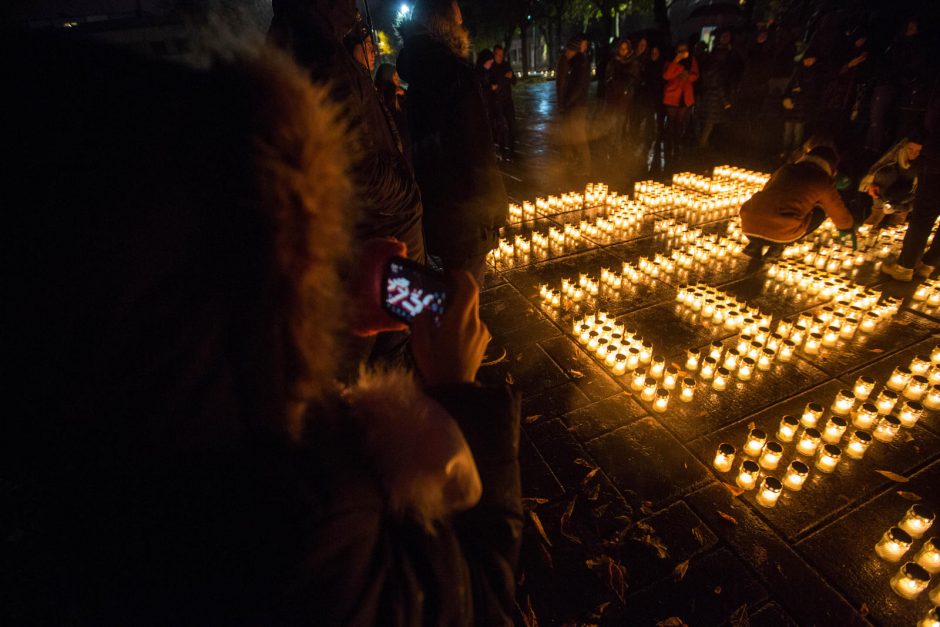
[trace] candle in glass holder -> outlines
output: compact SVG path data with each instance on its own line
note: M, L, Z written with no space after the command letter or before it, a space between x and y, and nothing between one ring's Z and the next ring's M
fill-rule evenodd
M676 387L678 379L678 369L674 366L667 366L663 373L663 387L667 390L672 390Z
M650 374L653 378L657 379L662 378L665 367L665 356L657 355L652 357L650 369Z
M858 321L855 317L847 316L841 325L840 336L844 339L852 339L854 336L858 327Z
M767 435L763 430L756 428L750 430L748 437L743 448L744 453L749 456L756 457L761 453L764 446L767 441Z
M615 357L614 364L612 369L614 374L618 376L625 374L626 370L627 360L627 356L621 353L617 353Z
M929 371L927 375L928 381L931 385L940 385L940 366L933 366Z
M760 354L764 347L763 343L756 340L752 341L746 353L747 357L755 361L759 358Z
M641 395L641 399L645 401L653 401L656 394L656 380L651 377L646 377L643 383Z
M598 358L602 358L606 357L607 347L609 343L609 339L605 337L601 336L597 342L597 346L595 350L595 354Z
M776 349L766 348L762 350L757 362L757 368L762 371L769 371L776 355Z
M652 345L648 342L644 341L641 345L640 350L640 362L644 364L650 364L652 357Z
M933 364L940 365L940 345L936 345L932 350L930 357Z
M932 385L929 390L923 402L924 407L931 410L936 410L940 409L940 385Z
M723 367L718 367L715 372L712 383L712 388L717 391L723 391L726 389L730 375L730 371Z
M791 442L794 438L800 422L793 415L784 415L781 420L777 434L778 439L784 442Z
M802 323L797 323L799 324L794 325L788 338L793 341L797 345L801 344L804 340L806 338L807 332L806 326Z
M756 462L749 460L744 460L741 465L736 479L736 483L742 490L750 490L754 488L759 474L760 468Z
M791 360L797 345L792 339L782 341L778 354L779 359L783 362L788 362Z
M878 411L876 406L871 403L864 403L857 411L853 419L853 425L862 429L871 429L878 418Z
M739 355L744 354L747 352L753 339L751 335L747 334L742 334L739 338L735 348L738 352Z
M669 392L663 388L656 390L653 402L653 407L654 411L661 413L666 411L668 406Z
M924 413L924 409L922 404L916 401L906 401L899 412L898 417L902 427L908 428L912 428L923 415Z
M718 447L713 464L714 468L720 472L727 472L731 470L735 455L735 447L728 443L721 443Z
M879 316L876 312L869 311L864 314L859 324L859 330L866 333L873 332L877 327L879 320Z
M647 369L644 367L639 367L633 370L631 385L631 389L634 391L642 391L647 377Z
M898 366L893 372L885 386L891 390L898 392L904 389L911 379L912 375L911 370L904 366Z
M930 357L926 355L918 354L913 358L909 367L913 375L926 376L932 365Z
M845 419L839 416L832 416L827 422L822 434L822 439L829 444L838 444L847 428L847 423Z
M744 357L740 362L737 374L738 379L742 381L747 381L751 379L756 363L751 357Z
M695 379L690 377L686 377L682 379L681 387L680 400L684 402L689 402L693 400L696 383Z
M812 355L818 354L822 339L822 335L818 333L810 333L806 338L804 345L804 350L807 354Z
M857 430L852 433L844 454L853 459L862 459L864 456L872 441L872 436L866 431Z
M717 362L721 357L724 348L722 342L718 341L714 341L710 344L709 351L709 357L713 359Z
M873 378L866 376L861 376L856 380L853 391L856 397L862 401L866 401L873 390L876 382Z
M890 414L896 405L899 396L894 391L888 390L882 390L876 400L875 405L879 413L883 415Z
M913 540L909 534L898 526L889 528L875 546L876 553L884 560L892 563L898 562L911 547Z
M934 513L928 506L921 504L913 504L907 511L898 526L908 533L915 539L919 539L933 524L935 517Z
M929 584L930 576L928 572L919 565L913 562L910 562L903 565L898 572L892 578L890 582L892 589L900 596L906 599L911 600L915 599Z
M740 357L740 352L735 348L730 348L725 354L722 366L730 371L736 370L738 366Z
M801 422L803 426L808 428L815 427L822 416L824 411L821 404L814 402L808 402L801 417Z
M841 457L841 448L832 444L826 444L819 450L816 461L815 466L819 471L826 473L830 473L834 471Z
M765 477L755 498L756 502L760 505L767 508L772 508L776 505L782 490L782 485L780 481L773 477Z
M832 347L836 345L839 337L839 327L833 325L829 325L823 334L822 341L822 345L828 347Z
M690 348L687 352L687 358L685 366L687 370L692 371L697 371L701 357L701 352L699 348Z
M940 572L940 537L933 537L926 540L919 551L915 556L914 560L922 567L930 573L933 574Z
M759 465L763 468L769 470L776 469L779 462L783 455L783 448L779 443L772 441L768 441L764 446L759 461Z
M888 415L882 417L878 422L873 433L873 437L878 441L888 443L892 441L896 436L900 428L900 421L894 416Z
M715 373L717 366L717 360L710 356L703 359L699 374L703 380L711 380Z
M810 456L814 455L821 439L821 434L814 428L807 428L801 436L797 444L797 452L802 455L806 456Z
M904 397L913 401L918 401L922 400L927 391L929 384L928 380L925 376L919 375L913 375L902 393Z
M798 460L794 460L789 465L782 484L789 489L795 491L801 490L809 472L809 467L804 463Z
M918 622L916 627L940 627L940 607L934 607L927 612L922 619ZM933 598L933 590L930 594L931 598L931 602L937 603ZM938 586L936 590L940 590L940 586Z
M930 601L936 605L940 606L940 583L930 591L929 595Z

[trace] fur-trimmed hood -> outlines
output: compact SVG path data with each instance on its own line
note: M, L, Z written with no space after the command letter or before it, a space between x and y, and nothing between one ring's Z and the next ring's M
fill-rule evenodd
M397 67L400 76L407 82L415 82L424 79L434 83L450 74L451 63L441 62L448 61L469 66L470 42L468 33L464 27L449 21L434 19L422 24L414 20L405 21L398 28L404 44L402 51L398 58Z
M453 418L439 404L424 393L411 373L399 369L382 371L362 371L358 382L343 393L358 431L363 434L362 447L374 466L384 489L389 510L396 518L414 520L431 532L435 523L454 513L466 510L477 504L482 494L482 484L473 456L463 435Z

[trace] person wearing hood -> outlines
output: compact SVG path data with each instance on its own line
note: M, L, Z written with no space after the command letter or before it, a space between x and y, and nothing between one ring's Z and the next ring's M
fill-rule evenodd
M498 79L494 72L495 64L495 54L490 49L484 49L477 56L475 70L483 94L491 130L495 143L499 150L496 157L501 160L507 152L509 130L504 115L504 110L499 92L500 86Z
M558 65L559 71L556 87L558 91L558 108L561 119L562 141L570 148L574 158L582 173L589 173L591 168L591 158L587 132L587 103L591 77L590 72L590 64L586 55L588 48L588 38L583 34L577 34L569 39Z
M634 99L642 79L640 64L634 58L629 39L624 38L618 43L615 55L608 62L605 69L604 111L608 130L607 145L607 155L609 159L619 154L623 147L628 118L631 113Z
M702 148L707 147L713 131L732 107L733 100L744 66L742 57L733 46L733 38L730 30L724 29L718 35L718 42L712 50L701 57L701 97L696 110L696 116L702 115L702 128L698 145Z
M350 152L357 156L353 171L357 192L356 213L356 235L361 241L373 237L393 237L407 244L409 258L425 263L424 236L422 230L422 204L421 195L404 153L404 146L395 128L391 113L383 105L373 85L368 53L362 46L369 32L362 23L353 0L273 0L273 19L268 34L269 40L292 55L296 62L307 70L313 83L329 85L331 96L345 110L344 122L349 127L351 142ZM359 62L349 51L351 46L360 48L363 54Z
M699 68L697 59L689 53L689 45L683 41L677 44L674 59L664 64L662 76L664 83L662 102L665 109L664 132L664 149L667 159L671 160L677 156L680 144L684 136L691 109L695 103L694 84L699 78Z
M428 252L438 258L444 270L467 270L482 286L486 254L497 246L499 229L507 223L508 200L502 176L498 169L484 93L477 75L468 61L470 42L468 33L462 24L462 15L455 0L423 0L414 6L411 18L400 26L404 44L397 62L398 71L409 87L406 103L413 147L415 176L420 187L425 209L424 222Z
M764 247L769 246L772 253L777 253L787 244L797 241L818 228L827 218L831 219L844 239L853 238L855 221L843 202L833 183L838 162L838 156L834 149L826 146L818 146L794 163L785 165L778 169L763 188L742 205L740 212L742 230L749 240L744 252L755 259L764 256Z
M863 200L870 198L871 210L864 223L873 226L879 226L889 215L892 223L899 224L904 222L912 208L918 184L917 161L923 147L923 140L920 132L913 132L903 138L874 164L860 182L858 189L863 195Z

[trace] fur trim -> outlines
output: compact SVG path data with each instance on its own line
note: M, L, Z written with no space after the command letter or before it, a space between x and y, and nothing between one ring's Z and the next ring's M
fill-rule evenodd
M834 176L833 168L827 160L814 155L805 155L798 160L798 163L807 162L815 165L820 168L831 178Z
M474 507L482 495L482 485L472 453L457 424L439 404L424 394L411 373L402 370L370 371L363 369L357 384L346 392L352 415L365 436L365 449L375 463L385 488L390 510L397 518L411 518L432 532L434 523L453 513Z
M413 21L403 22L399 29L403 38L423 27L432 38L444 44L450 52L462 60L467 60L470 53L470 38L468 30L462 25L441 17L432 17L419 23Z

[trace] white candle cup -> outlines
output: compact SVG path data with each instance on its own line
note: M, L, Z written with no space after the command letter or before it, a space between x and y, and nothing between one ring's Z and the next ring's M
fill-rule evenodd
M831 412L839 416L844 416L849 414L854 407L856 398L853 392L844 388L838 392L830 408Z
M756 428L750 430L742 451L747 455L753 457L757 457L762 452L763 448L767 441L767 435L763 430Z
M648 370L644 367L639 367L634 369L631 378L631 390L638 392L642 392L648 375Z
M625 374L627 361L627 356L621 353L619 353L615 356L615 360L613 368L613 373L618 376Z
M785 362L790 362L797 345L793 340L787 338L781 345L778 354L780 361Z
M597 341L597 345L594 351L596 356L602 359L606 357L607 350L607 346L610 341L605 337L601 336Z
M730 376L730 372L725 367L720 367L716 369L712 382L712 388L716 391L724 391L727 387Z
M724 349L723 343L719 341L715 341L710 344L709 348L709 352L708 356L718 362L721 358L722 353Z
M929 390L923 402L924 407L930 410L940 410L940 385L932 385Z
M934 365L940 365L940 345L936 345L932 350L930 357L931 360Z
M916 562L929 573L934 574L940 572L940 537L933 537L926 540L919 551L915 556L914 561Z
M930 357L926 355L918 354L912 360L909 368L913 375L927 376L932 364Z
M781 420L776 437L783 442L792 442L799 426L799 421L793 415L784 415Z
M593 352L597 349L600 339L601 339L599 331L591 331L589 334L589 339L587 343L587 349Z
M916 627L940 627L940 607L934 607L928 611L918 623ZM931 602L938 603L933 600L933 590L930 594L931 598ZM936 590L940 590L940 586L938 586Z
M909 534L913 539L919 539L932 526L935 519L935 514L930 508L922 504L915 504L908 509L898 526Z
M929 586L930 574L920 566L912 561L903 565L898 572L892 578L890 582L892 589L900 596L908 600L913 600Z
M814 402L808 402L801 417L801 423L804 427L811 428L816 427L819 420L822 417L824 410L821 404Z
M759 341L755 340L750 345L747 351L746 356L756 362L760 355L764 347L763 343Z
M777 503L782 490L782 485L780 481L773 477L765 477L755 498L756 502L761 506L767 508L771 508L775 507Z
M662 378L665 368L665 357L657 355L652 357L650 369L650 373L653 378L658 379Z
M822 433L822 439L829 444L838 444L841 440L847 428L847 423L845 419L840 416L832 416L827 422Z
M630 347L627 352L627 361L626 366L628 370L633 370L639 367L640 362L639 355L640 352L638 348L634 347Z
M832 444L825 444L819 449L816 460L815 466L820 472L829 473L833 473L841 458L841 448Z
M773 441L769 441L763 447L759 461L759 465L766 470L772 470L776 469L783 455L783 447L778 443Z
M678 369L674 366L669 366L664 369L662 383L665 390L672 390L676 388L678 380Z
M695 379L690 377L685 377L682 381L681 387L680 400L684 402L690 402L693 400L696 383Z
M717 366L717 360L709 356L704 359L700 368L699 375L704 380L711 380L715 373Z
M858 320L853 317L847 317L841 326L840 333L840 337L844 339L852 339L854 336L858 328Z
M838 342L840 330L839 327L834 326L830 326L823 332L822 345L826 347L834 347Z
M725 354L722 366L730 371L735 371L738 367L740 356L740 352L735 348L730 348Z
M749 460L744 460L741 465L736 479L736 483L742 490L752 490L755 486L759 475L760 469L756 462Z
M753 339L750 335L746 334L742 334L739 338L737 344L735 345L735 349L738 353L739 356L746 353L750 346Z
M789 464L782 484L788 489L793 491L797 491L801 490L809 473L809 467L804 463L798 460L794 460Z
M668 407L669 393L665 388L656 390L653 402L653 410L659 413L665 412Z
M913 375L902 393L904 397L912 401L921 401L924 397L928 389L929 385L928 379L924 376L920 375Z
M757 369L763 371L767 371L771 369L773 361L776 356L776 349L766 348L762 350L757 362Z
M864 314L859 324L859 330L865 333L871 333L876 329L879 321L879 317L877 313L869 311Z
M806 428L800 438L796 447L798 454L806 456L811 456L815 454L821 439L821 434L814 428Z
M875 402L875 405L879 413L879 414L886 415L890 414L893 410L898 400L898 395L896 392L889 390L882 390Z
M694 372L698 369L701 358L701 353L700 349L696 348L692 348L687 350L687 357L685 366L687 370Z
M852 391L858 399L862 401L867 401L874 388L876 382L873 378L866 376L860 376L856 381Z
M732 469L732 465L735 457L735 447L728 443L721 443L718 448L713 463L714 468L720 472L728 472Z
M640 362L643 364L650 364L652 357L652 345L648 342L643 341L641 345L640 350Z
M809 355L818 355L822 339L822 335L818 333L811 333L807 335L804 345L804 352Z
M651 377L646 377L643 386L642 385L641 399L645 401L655 401L657 387L656 384L656 380Z
M898 366L893 372L886 384L887 388L893 391L898 392L902 391L907 385L911 379L912 375L911 370L904 366Z
M886 561L893 563L898 562L907 552L911 547L913 540L909 534L898 526L889 528L875 546L875 551L877 555Z
M851 436L845 450L845 454L849 457L857 460L863 458L872 441L872 436L866 431L856 430Z
M924 409L922 404L916 401L906 401L898 413L898 418L902 427L908 428L912 428L924 414Z
M747 381L751 379L756 365L754 359L745 356L741 361L738 367L737 378L742 381Z
M873 433L873 437L880 442L889 443L894 440L900 429L900 421L894 416L888 415L882 417L878 422Z

